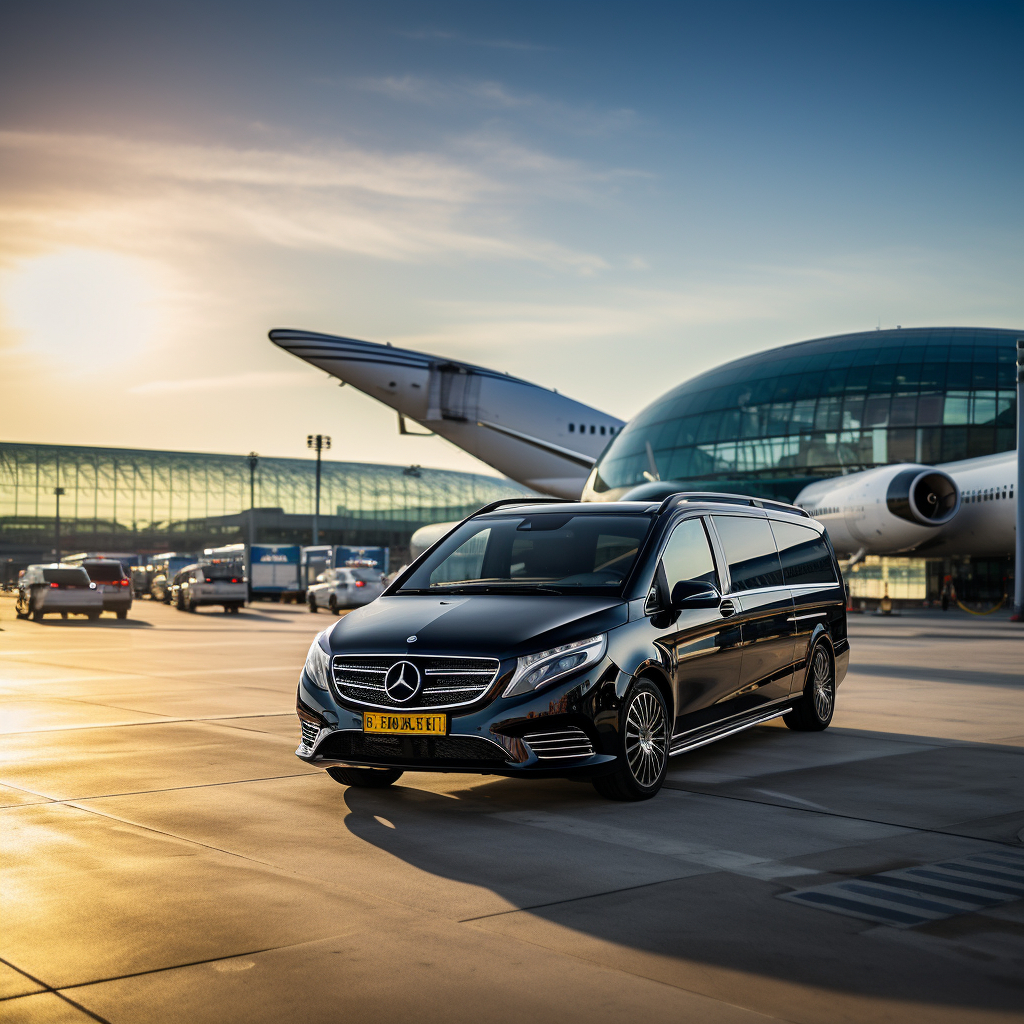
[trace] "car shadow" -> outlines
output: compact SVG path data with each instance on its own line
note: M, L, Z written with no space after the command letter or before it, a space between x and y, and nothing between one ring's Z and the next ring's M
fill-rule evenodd
M60 628L72 628L137 629L153 628L154 623L141 619L129 617L125 619L118 619L110 613L106 613L95 621L83 616L69 615L68 619L63 619L57 614L49 614L36 624L42 626Z
M1014 960L954 950L951 941L971 932L1024 934L1018 924L968 914L902 932L773 897L815 883L815 876L761 878L691 863L652 852L644 837L745 850L743 837L764 828L782 831L802 812L811 832L855 827L809 810L757 803L748 797L702 791L666 792L642 804L613 804L598 797L589 784L571 781L467 777L463 787L450 776L434 791L418 787L409 774L389 789L346 788L346 827L352 835L427 874L493 892L509 909L469 919L472 924L768 1013L787 1015L793 1000L804 1007L796 1019L859 1019L881 1011L880 999L901 1005L901 1020L919 1019L908 1004L919 1004L923 1020L931 1010L1020 1011L1021 988ZM912 828L817 846L837 852L819 872L870 873L898 848L887 841L920 835ZM754 740L740 736L715 745L739 756ZM881 766L885 786L900 787L900 776ZM871 870L849 872L849 863L859 857ZM1020 755L1020 749L990 746L1004 755ZM676 780L686 780L677 760L672 771ZM959 748L963 758L986 745ZM782 733L779 744L798 740Z

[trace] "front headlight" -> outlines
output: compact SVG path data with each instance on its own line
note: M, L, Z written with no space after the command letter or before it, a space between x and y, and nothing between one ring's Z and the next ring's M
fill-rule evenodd
M514 675L503 696L510 697L536 690L586 665L600 660L606 649L606 633L590 638L519 658Z
M326 629L315 638L308 652L304 669L306 674L315 685L325 691L329 689L329 684L331 657L321 644L327 631Z

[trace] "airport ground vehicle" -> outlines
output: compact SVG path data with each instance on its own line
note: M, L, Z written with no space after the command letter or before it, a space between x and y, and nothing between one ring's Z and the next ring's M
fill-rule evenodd
M133 600L132 582L118 559L98 557L84 559L81 564L102 595L103 611L114 611L119 619L125 619L132 606Z
M175 576L169 589L172 601L178 609L195 612L199 606L221 605L225 612L237 613L246 602L248 591L248 583L241 564L235 561L213 561L194 564L181 569Z
M83 614L93 620L98 619L103 609L103 597L97 586L81 566L58 563L29 565L18 582L18 595L16 601L16 613L19 618L32 618L38 622L47 614L60 613L65 619L70 614Z
M145 564L133 570L133 579L137 598L148 594L151 599L165 602L169 601L168 582L182 567L196 562L196 555L177 552L164 552L150 557Z
M402 572L373 605L353 611L315 638L300 676L296 702L303 739L295 754L346 785L388 786L408 770L475 772L504 775L587 777L605 797L630 801L651 797L661 788L669 757L780 716L795 731L826 729L849 659L844 592L838 567L824 528L794 506L737 496L679 493L658 502L576 503L551 498L495 502L460 524Z
M341 608L350 608L368 604L382 594L385 588L380 571L371 568L345 567L326 570L318 575L315 582L307 590L306 598L309 610L315 613L321 608L328 608L333 614Z

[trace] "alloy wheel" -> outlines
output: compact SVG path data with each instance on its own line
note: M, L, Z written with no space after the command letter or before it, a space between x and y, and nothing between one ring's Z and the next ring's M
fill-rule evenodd
M625 748L627 760L632 776L640 786L647 788L655 784L661 775L667 756L667 723L662 705L653 694L642 689L630 703L626 717L625 736Z
M815 711L821 721L826 723L831 718L834 696L830 661L826 652L821 646L815 652L812 674L812 693Z

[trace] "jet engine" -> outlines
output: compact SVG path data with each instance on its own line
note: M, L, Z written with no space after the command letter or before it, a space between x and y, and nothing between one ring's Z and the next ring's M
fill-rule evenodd
M821 481L805 487L795 501L826 526L835 548L839 553L890 554L909 551L938 536L957 514L961 503L959 488L953 478L945 471L924 465L895 464Z

